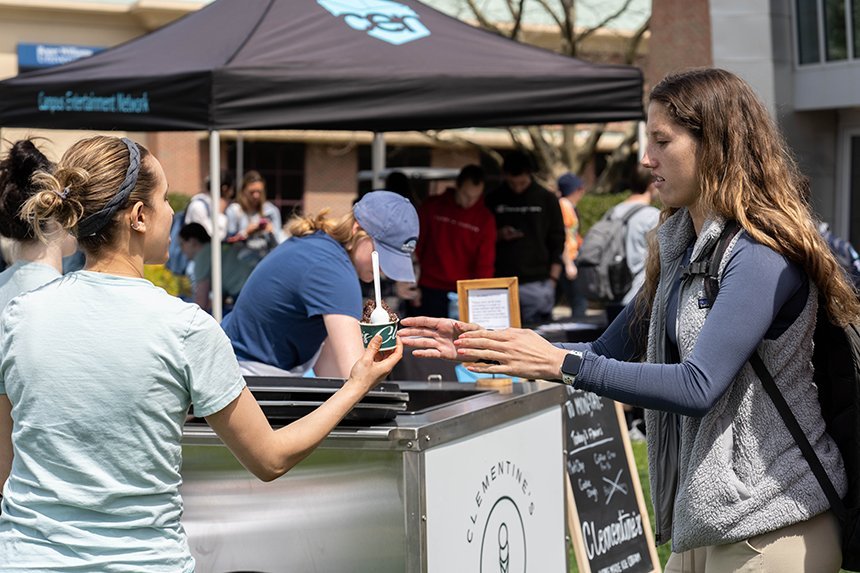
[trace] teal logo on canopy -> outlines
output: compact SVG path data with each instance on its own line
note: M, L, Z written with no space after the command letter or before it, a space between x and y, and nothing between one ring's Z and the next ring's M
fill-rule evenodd
M394 45L400 45L429 36L430 32L421 21L417 13L408 6L387 0L317 0L318 4L337 17L342 17L344 22L352 29L366 32L370 36Z

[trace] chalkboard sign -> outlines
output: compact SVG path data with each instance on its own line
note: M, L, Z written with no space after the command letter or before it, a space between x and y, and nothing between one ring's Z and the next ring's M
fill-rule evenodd
M653 537L621 408L616 402L593 394L568 388L568 398L564 406L566 441L565 445L568 499L568 524L580 571L584 573L648 573L661 570L653 541Z

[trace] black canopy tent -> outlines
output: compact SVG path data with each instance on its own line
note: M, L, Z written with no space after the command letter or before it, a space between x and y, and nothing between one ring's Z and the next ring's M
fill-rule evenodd
M635 67L591 64L518 43L462 23L413 0L220 0L149 34L77 62L25 74L0 82L0 127L149 131L210 130L212 179L218 181L219 129L331 129L385 131L634 120L642 118L642 76ZM213 288L220 291L220 252L213 241ZM220 316L220 297L214 297L216 316ZM213 198L219 185L212 185Z
M88 58L54 68L28 73L0 82L0 126L149 131L247 129L333 129L386 131L629 120L642 118L642 78L635 67L596 65L520 44L460 22L413 0L319 0L219 0L159 30Z

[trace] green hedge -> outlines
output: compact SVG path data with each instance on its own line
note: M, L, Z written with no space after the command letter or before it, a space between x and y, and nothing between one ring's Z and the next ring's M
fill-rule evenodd
M185 209L191 200L191 196L182 193L172 192L168 194L168 200L175 213Z
M144 270L144 275L146 279L151 281L154 285L165 289L170 294L176 296L191 296L191 284L189 278L184 276L175 276L162 265L147 265ZM185 209L192 198L184 193L168 193L168 200L175 213Z
M580 233L583 237L593 224L599 220L605 213L609 209L626 199L631 194L628 192L612 194L596 194L586 193L577 206L577 210L580 216Z

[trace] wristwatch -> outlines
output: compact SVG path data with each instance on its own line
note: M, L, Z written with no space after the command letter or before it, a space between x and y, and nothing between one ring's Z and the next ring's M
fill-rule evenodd
M561 376L564 384L571 386L573 385L580 371L583 360L583 352L576 350L571 350L565 357L560 369Z

